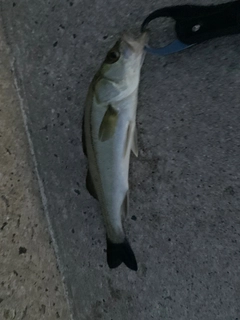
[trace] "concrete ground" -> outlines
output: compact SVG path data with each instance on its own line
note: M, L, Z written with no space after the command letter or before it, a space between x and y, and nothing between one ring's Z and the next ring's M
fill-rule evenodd
M62 279L57 267L56 258L51 243L38 188L36 176L22 117L19 97L15 85L9 57L9 50L3 35L2 24L0 19L0 319L33 320L71 319L63 290Z
M140 157L131 159L130 186L130 215L126 218L125 227L139 264L138 273L132 272L123 265L115 270L109 270L106 261L105 233L98 203L89 195L85 188L86 162L81 145L81 124L84 102L89 84L109 48L123 29L138 28L146 15L155 9L168 5L189 3L200 4L220 3L226 1L137 1L97 1L71 0L64 1L2 0L1 14L4 22L4 28L14 61L14 69L27 122L28 133L32 143L38 170L45 211L71 307L74 320L104 319L109 320L131 319L198 320L240 320L240 219L239 215L240 179L239 161L240 157L240 63L239 35L213 40L192 48L186 51L166 57L147 56L142 70L137 121ZM166 39L172 32L170 24L166 21L163 28L159 22L153 40Z

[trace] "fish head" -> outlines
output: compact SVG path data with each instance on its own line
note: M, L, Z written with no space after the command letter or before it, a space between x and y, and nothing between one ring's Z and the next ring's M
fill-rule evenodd
M122 81L126 79L137 77L139 76L140 71L145 55L144 47L147 42L148 38L147 32L145 32L137 39L136 39L125 32L109 51L103 63L101 70L101 74L112 81L117 82Z

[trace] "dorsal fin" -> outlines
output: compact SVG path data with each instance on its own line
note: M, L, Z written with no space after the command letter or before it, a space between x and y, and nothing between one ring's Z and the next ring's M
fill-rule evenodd
M129 122L127 130L125 143L124 150L124 156L125 158L129 145L129 144L131 141L131 122Z
M126 138L124 149L124 156L125 158L129 145L131 146L131 149L135 156L138 157L138 152L137 137L137 133L136 124L130 121L127 129Z
M135 156L138 157L138 149L137 136L137 132L136 123L135 125L133 135L132 141L132 145L131 149Z

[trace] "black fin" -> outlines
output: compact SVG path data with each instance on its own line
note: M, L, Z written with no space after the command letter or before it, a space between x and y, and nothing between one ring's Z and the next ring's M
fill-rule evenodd
M88 169L86 180L86 186L89 193L97 200L98 200L97 193L94 185L92 179L91 175L89 170Z
M86 157L87 157L86 141L85 136L84 120L84 116L83 114L82 127L82 145L83 151Z
M116 268L123 262L126 266L132 270L137 271L138 268L135 256L126 238L123 243L113 243L107 236L107 258L108 266L111 268Z

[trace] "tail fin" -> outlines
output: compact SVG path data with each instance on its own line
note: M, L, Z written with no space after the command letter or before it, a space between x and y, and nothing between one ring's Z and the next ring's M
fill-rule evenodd
M113 243L108 237L107 239L107 261L110 268L116 268L123 262L126 266L132 270L137 271L138 268L135 256L126 238L123 243Z

